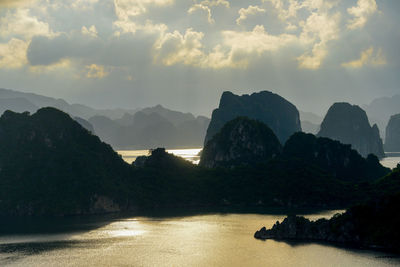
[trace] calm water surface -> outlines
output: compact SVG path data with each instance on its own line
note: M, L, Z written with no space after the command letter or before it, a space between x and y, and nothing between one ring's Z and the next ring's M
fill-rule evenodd
M282 220L285 215L227 214L208 214L204 215L173 217L132 217L121 219L112 218L78 219L56 219L59 221L33 220L14 223L9 232L0 235L0 266L400 266L400 259L384 253L365 250L347 249L322 244L304 243L292 244L270 240L262 241L253 238L254 232L263 226L270 227L278 220ZM335 212L331 211L306 216L313 219L332 216Z

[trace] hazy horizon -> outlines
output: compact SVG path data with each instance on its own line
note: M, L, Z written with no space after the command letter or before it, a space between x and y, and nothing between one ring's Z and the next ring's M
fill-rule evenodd
M323 116L332 103L344 101L359 105L368 104L375 98L399 94L399 56L400 34L398 29L400 2L396 1L355 0L349 1L298 1L262 0L246 3L239 1L215 0L206 1L160 0L75 0L68 4L62 1L28 0L9 1L1 0L0 8L0 88L29 92L64 99L71 103L79 103L98 108L142 108L159 104L167 108L209 117L216 106L223 91L231 91L236 94L244 94L267 90L280 95L295 104L299 110L312 112Z

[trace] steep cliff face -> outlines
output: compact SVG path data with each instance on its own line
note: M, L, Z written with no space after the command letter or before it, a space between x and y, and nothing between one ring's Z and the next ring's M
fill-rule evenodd
M241 165L251 165L266 161L280 154L281 150L281 144L273 132L264 124L258 121L252 120L245 117L238 117L225 125L218 134L217 134L209 141L207 143L203 150L200 162L200 165L210 168L221 166L226 167L231 167Z
M392 115L386 128L385 151L395 152L399 152L400 150L400 114Z
M225 123L239 116L244 116L258 120L268 125L279 139L281 143L284 143L294 132L301 131L301 127L299 113L295 106L280 96L276 94L266 91L262 91L262 92L239 96L229 92L224 92L221 97L219 107L213 111L211 121L207 131L204 145L223 127Z
M385 157L384 156L383 144L379 134L379 129L375 124L372 128L369 123L368 118L364 110L363 110L358 106L345 103L335 103L329 109L322 123L318 136L324 137L328 137L332 139L337 140L345 144L351 144L353 148L359 152L362 156L367 157L370 153L374 154L379 158Z

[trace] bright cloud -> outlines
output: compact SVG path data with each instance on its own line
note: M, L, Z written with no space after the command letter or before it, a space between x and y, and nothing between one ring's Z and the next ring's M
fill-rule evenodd
M23 67L27 62L26 53L28 45L28 43L22 40L14 38L13 38L7 43L0 44L0 68L10 69L14 69Z
M32 4L36 0L0 0L0 7L20 7Z
M238 11L239 15L239 17L236 21L236 22L239 26L243 20L244 22L248 17L248 16L257 14L258 13L265 13L266 11L265 9L261 8L258 6L254 6L250 5L250 6L246 8L242 8Z
M375 0L358 0L357 5L353 7L347 9L347 12L354 17L348 21L348 25L346 26L350 29L353 29L362 28L366 23L369 17L376 12L378 8Z
M318 70L331 52L331 44L340 39L345 30L363 27L367 20L378 9L375 0L358 0L356 7L336 8L342 3L336 0L262 0L257 6L223 0L194 0L188 4L173 0L113 0L108 3L97 0L74 0L68 5L60 0L49 2L45 0L37 0L37 8L9 8L0 19L0 35L3 39L3 50L15 48L19 39L19 50L27 47L35 36L48 36L46 45L56 45L60 40L50 41L57 36L63 35L69 41L68 46L85 49L88 44L93 45L99 49L107 42L112 42L116 46L120 39L128 38L123 34L151 40L148 58L154 59L148 64L160 64L167 66L182 64L196 67L217 69L226 68L245 68L262 56L272 54L283 48L291 46L295 49L287 55L298 68ZM72 51L66 47L61 51L49 48L42 52L37 39L28 58L38 62L54 63L51 58L66 60L70 59L80 63L88 70L89 76L96 77L101 74L107 76L107 64L104 65L100 56L97 63L94 57L102 53L96 51L88 53ZM52 12L60 12L61 5L63 9L89 19L81 24L75 23L71 28L56 32L52 31L55 16L49 16L47 22L45 17ZM210 25L191 25L190 16L196 12L204 12ZM260 18L265 15L265 20L271 13L276 15L282 26L278 30ZM103 11L105 15L109 11L112 16L99 19L90 16L94 9L103 6L111 9ZM248 30L242 25L249 17L255 15L255 28ZM176 15L162 13L165 6L171 12L186 10L186 12L180 13L178 26L174 20ZM100 38L97 29L103 25L113 25L109 32L102 30ZM216 24L213 12L217 12L222 21ZM38 10L45 6L49 7L46 11L38 14ZM0 5L9 6L11 2L3 0ZM23 59L12 66L22 66ZM82 16L86 11L89 16ZM348 22L344 27L342 21ZM33 2L21 0L17 2ZM156 15L152 16L154 10Z
M174 0L114 0L114 4L117 17L120 19L129 19L129 17L133 17L136 16L146 13L149 6L164 6L169 5L174 3Z
M93 25L88 28L86 26L82 26L82 27L81 31L83 35L86 35L91 37L96 38L98 37L98 33L96 28L95 25Z
M39 20L35 17L30 15L29 9L17 9L13 11L8 11L4 17L0 18L0 36L4 37L13 36L19 36L24 38L29 39L36 35L43 35L47 36L51 35L49 24L45 22Z
M204 11L207 15L207 19L210 24L213 24L215 21L212 16L211 8L217 6L223 6L227 8L231 7L230 6L229 2L225 0L207 0L203 1L199 2L201 3L196 3L191 6L188 11L189 14L192 14L197 11Z
M101 65L92 64L86 66L86 72L87 70L86 76L87 78L91 78L100 79L105 77L109 75L109 72L105 70L105 67Z
M343 67L354 68L360 68L364 66L378 66L385 65L387 62L385 57L381 48L380 48L376 50L372 47L369 48L361 52L360 58L356 60L348 62L342 64Z
M334 40L338 39L340 35L340 30L339 26L341 17L339 12L333 15L329 15L326 13L312 13L307 19L306 21L300 24L303 30L300 36L300 40L305 44L309 43L313 44L312 51L310 52L308 51L303 54L297 58L299 63L299 68L315 69L319 68L321 64L325 58L328 54L328 42Z

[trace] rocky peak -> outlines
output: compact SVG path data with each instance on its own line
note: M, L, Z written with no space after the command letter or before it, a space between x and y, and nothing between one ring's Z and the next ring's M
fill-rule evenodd
M383 143L380 137L377 125L371 127L366 112L358 106L347 103L334 103L329 109L322 123L318 136L324 137L328 137L332 139L337 140L345 144L349 144L363 156L366 157L371 153L380 158L384 157Z
M244 117L239 117L227 123L226 123L219 133L212 138L206 145L203 150L200 162L200 165L211 168L218 167L233 167L239 165L251 165L266 161L276 156L281 153L281 145L278 139L269 127L261 122Z
M263 91L249 95L236 95L231 92L224 92L221 97L219 107L213 111L211 120L205 140L205 144L229 121L235 119L236 117L243 116L260 121L268 125L279 139L281 143L285 142L294 132L301 131L299 113L296 107L290 102L278 95L268 91Z

